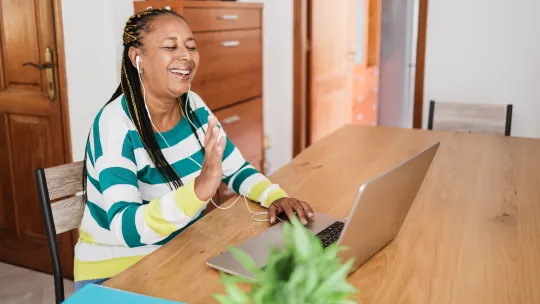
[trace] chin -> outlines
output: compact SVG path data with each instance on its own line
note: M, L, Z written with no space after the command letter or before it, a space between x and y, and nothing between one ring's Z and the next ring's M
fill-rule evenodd
M186 85L184 86L178 86L170 89L171 92L176 98L181 96L185 94L185 93L189 91L190 87L190 85Z

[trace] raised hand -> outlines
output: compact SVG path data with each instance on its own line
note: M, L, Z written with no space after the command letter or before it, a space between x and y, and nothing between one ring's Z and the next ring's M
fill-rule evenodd
M195 193L200 200L206 201L213 197L220 185L222 178L222 158L226 142L225 136L222 136L218 141L219 129L217 125L217 120L214 116L210 116L208 120L208 129L204 138L205 154L204 161L202 165L201 173L195 180Z

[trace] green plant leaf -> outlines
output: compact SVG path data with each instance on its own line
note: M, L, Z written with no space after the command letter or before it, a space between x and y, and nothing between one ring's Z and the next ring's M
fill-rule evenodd
M320 240L294 216L290 221L283 223L283 232L284 248L275 247L271 249L264 269L259 269L251 257L240 249L230 248L233 255L247 270L255 274L255 281L234 276L223 276L222 280L228 296L216 297L223 304L251 303L256 304L290 304L303 303L308 304L355 303L346 299L357 290L345 280L352 264L352 260L342 265L338 256L338 252L343 249L335 244L327 248L323 248ZM249 292L244 292L236 285L239 283L247 283L251 288Z
M246 303L250 302L246 294L232 281L228 284L225 284L225 288L229 297L233 302L234 303Z
M298 258L302 260L307 260L310 256L312 249L312 240L310 237L309 231L299 220L296 216L291 217L291 222L293 226L293 230L292 237L294 240L296 252L298 254Z
M341 300L334 303L337 304L356 304L358 303L352 300Z
M229 250L236 260L249 271L256 277L258 278L262 274L262 270L258 267L252 257L245 252L237 248L233 247L232 246Z
M337 292L352 292L357 291L353 287L348 284L345 279L348 272L352 265L353 260L349 260L349 261L341 266L338 270L331 274L328 278L324 280L314 293L313 297L321 297L330 291Z
M315 267L308 267L307 271L307 275L305 285L305 290L307 294L311 294L315 289L317 285L319 278L318 274Z
M224 304L236 304L236 303L229 299L227 296L223 295L215 295L213 296L219 303Z
M270 285L263 285L258 289L254 291L252 297L254 304L270 304L274 303L272 293L275 288L276 287L272 284L268 284Z
M222 272L220 274L222 282L224 283L224 286L227 293L227 299L232 303L236 304L240 304L249 303L249 299L245 292L240 289L237 285L237 281L238 282L242 280L240 277L228 275Z

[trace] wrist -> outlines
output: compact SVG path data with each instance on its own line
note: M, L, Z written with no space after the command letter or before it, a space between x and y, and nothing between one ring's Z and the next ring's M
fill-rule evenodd
M199 200L203 201L207 201L211 199L213 195L212 191L211 190L200 176L196 176L195 181L194 188L195 194Z

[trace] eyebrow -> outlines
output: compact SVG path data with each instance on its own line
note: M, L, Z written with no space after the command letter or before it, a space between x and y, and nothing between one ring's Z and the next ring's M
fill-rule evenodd
M176 37L168 37L162 40L171 40L176 41L179 39ZM185 42L190 41L195 41L197 40L193 37L191 37L185 40L187 41Z

